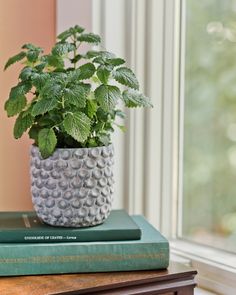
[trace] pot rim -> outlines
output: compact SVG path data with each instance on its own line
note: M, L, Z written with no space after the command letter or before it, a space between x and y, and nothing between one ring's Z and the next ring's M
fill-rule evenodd
M114 147L113 143L110 144L105 146L106 145L102 146L91 147L87 148L88 147L82 148L56 148L54 152L58 150L60 151L61 150L87 150L96 149L109 148ZM32 148L30 149L35 148L39 150L39 147L37 145L33 144L32 143L30 148Z

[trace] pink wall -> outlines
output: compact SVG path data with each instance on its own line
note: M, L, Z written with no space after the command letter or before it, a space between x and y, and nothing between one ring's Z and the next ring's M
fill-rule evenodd
M21 46L25 43L33 43L45 48L46 53L55 41L56 19L55 0L0 0L0 211L9 210L27 210L32 207L31 203L29 173L29 147L31 142L25 134L21 139L15 140L12 134L14 119L7 117L3 109L5 100L8 98L9 91L11 87L17 84L17 78L20 66L14 66L3 73L3 68L6 61L9 57L19 52Z

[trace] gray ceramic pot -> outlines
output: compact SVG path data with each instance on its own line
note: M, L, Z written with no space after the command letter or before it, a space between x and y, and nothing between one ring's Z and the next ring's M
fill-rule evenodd
M96 225L102 223L110 214L113 195L113 161L113 153L114 155L113 145L103 147L72 149L56 149L53 155L46 159L41 157L38 147L32 145L31 152L31 190L34 207L37 214L45 223L55 226L74 227L83 227Z

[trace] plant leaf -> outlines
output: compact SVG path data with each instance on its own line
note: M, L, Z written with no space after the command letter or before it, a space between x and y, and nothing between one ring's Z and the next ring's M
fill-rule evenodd
M91 63L88 63L84 64L78 68L78 75L77 79L79 80L83 80L91 78L94 74L96 70L95 66Z
M41 94L40 92L41 97L46 98L46 97L50 98L50 99L55 97L55 98L59 99L62 95L63 81L63 77L61 77L57 76L52 79L49 79L41 90Z
M30 138L34 140L37 145L38 145L38 134L41 129L39 126L35 125L33 125L30 129L28 133Z
M36 88L39 91L44 87L46 83L50 76L48 73L33 73L32 78L31 76L32 82L32 83Z
M14 136L16 139L20 138L25 131L32 126L33 122L34 122L34 118L29 114L24 115L24 112L21 112L17 118L15 122L14 129Z
M20 52L20 53L8 59L7 63L5 65L4 70L5 70L10 66L18 61L22 60L26 55L26 53L24 52Z
M69 88L65 88L64 91L64 97L68 102L69 103L74 105L80 108L84 108L86 106L86 102L87 92L85 88L81 85L73 85Z
M14 116L15 115L19 113L23 110L27 103L26 97L24 95L20 95L20 96L10 99L10 97L6 102L4 108L7 112L8 117Z
M93 58L99 55L100 53L100 52L95 50L91 50L89 51L85 54L85 58Z
M23 81L29 80L30 79L32 74L34 73L34 69L30 67L24 67L21 72L19 76L19 78Z
M56 68L60 69L64 67L64 62L62 57L58 55L48 55L46 58L48 65Z
M153 107L153 106L149 98L145 96L141 93L135 90L130 89L124 91L122 96L126 106L130 108L135 107Z
M90 124L91 124L90 120L84 113L80 112L75 112L77 113L68 113L65 118L63 122L63 126L64 126L66 132L73 137L76 141L80 142L84 142L88 137L90 133Z
M55 55L62 56L74 50L75 48L74 44L68 43L57 43L52 49L52 54Z
M59 34L59 35L56 37L62 41L64 41L72 35L72 33L69 29Z
M125 67L120 67L113 72L113 76L116 81L124 85L135 89L139 89L139 84L137 79L135 75L129 68Z
M99 44L101 41L101 40L100 36L92 33L90 33L84 34L86 33L82 34L77 38L78 41L83 42L91 43L95 44Z
M22 49L26 49L34 51L34 50L43 51L41 47L36 46L30 43L26 43L28 44L24 44L22 47Z
M31 83L19 83L19 84L11 89L10 93L9 98L6 102L4 107L7 112L7 115L10 117L15 115L19 113L23 110L27 103L27 101L25 95L31 88Z
M103 134L99 136L99 141L105 146L109 145L111 140L110 138L110 134Z
M29 50L26 54L26 56L29 62L36 62L38 58L41 51L41 49L39 48L37 48L33 50Z
M97 105L96 100L92 99L88 100L87 101L87 113L90 118L94 118L93 117L96 113L98 105L97 107Z
M85 56L81 54L77 54L75 57L70 59L71 63L76 63L80 60L85 57Z
M118 100L121 96L121 94L119 88L115 86L107 85L100 85L95 91L95 96L101 107L104 111L111 111L115 106Z
M97 76L99 79L103 84L107 84L111 71L110 69L109 71L109 68L103 65L100 65L97 70Z
M39 115L44 114L49 111L53 109L55 109L58 104L58 101L56 97L54 96L51 98L43 98L37 101L35 105L34 105L32 110L32 114L34 117Z
M82 27L78 25L76 25L73 27L69 29L74 33L82 33L85 29Z
M57 139L55 133L53 129L43 128L45 129L40 130L38 134L38 141L39 149L43 158L46 158L50 156L53 152L55 148L57 143Z
M73 26L75 27L72 27L65 31L61 33L57 36L57 38L63 41L65 41L68 37L72 36L77 33L82 33L84 30L84 28L77 25Z
M114 66L118 66L125 63L125 60L121 58L110 58L112 59L107 59L107 62L112 65Z

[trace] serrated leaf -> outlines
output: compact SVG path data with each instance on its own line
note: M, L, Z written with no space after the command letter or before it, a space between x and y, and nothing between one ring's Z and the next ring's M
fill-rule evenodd
M134 89L139 89L139 84L137 79L134 73L129 68L125 67L120 67L113 72L113 76L116 81L119 82L119 83Z
M22 49L35 50L43 51L42 50L42 48L34 45L30 43L26 43L28 44L24 44L22 47Z
M32 80L33 85L35 86L38 91L39 91L43 88L50 77L51 76L47 73L34 73L31 78Z
M75 70L68 71L66 82L69 83L75 83L79 81L79 76L80 78L81 73L79 69L75 69Z
M58 76L56 76L51 79L47 80L47 81L42 89L40 94L42 98L57 98L57 99L61 98L62 94L63 82L63 75L62 77Z
M110 139L110 135L108 134L103 134L99 136L99 141L105 146L109 145L111 140Z
M77 39L78 41L83 42L91 43L95 44L99 44L101 41L101 40L100 36L92 33L89 33L85 34L81 34Z
M63 41L64 41L68 38L72 36L76 33L82 33L84 30L85 29L77 25L73 27L72 27L65 31L61 33L57 36L57 38Z
M72 35L72 33L69 29L59 34L59 35L56 37L62 41L64 41Z
M124 91L122 96L126 106L130 108L135 107L153 107L153 106L149 98L145 96L141 93L137 91L130 89Z
M31 115L32 110L35 103L36 97L34 97L30 104L27 105L26 108L22 114L22 117L24 117L30 114Z
M11 98L15 98L21 95L24 95L29 92L32 87L31 83L29 82L21 82L16 86L11 88L10 94L9 97Z
M26 53L24 52L20 52L20 53L8 59L7 63L5 65L4 70L5 70L10 66L18 61L22 60L26 55Z
M56 68L60 69L64 67L64 62L62 57L57 55L48 55L46 58L48 65Z
M78 68L78 75L77 79L79 80L83 80L91 78L94 74L96 70L95 66L91 63L88 63L84 64Z
M21 137L24 132L29 128L31 127L34 121L34 118L29 114L24 115L24 112L23 112L21 113L20 113L15 122L14 129L13 134L14 132L14 137L17 139Z
M37 61L38 58L40 53L40 49L36 49L34 50L29 50L26 54L26 56L29 62L33 62L32 63Z
M9 98L6 102L4 107L7 112L7 115L10 117L15 115L19 113L23 110L27 103L27 101L25 95L31 88L31 83L19 83L19 84L11 89L10 93Z
M52 49L52 53L53 55L57 55L62 56L74 50L75 48L74 44L68 43L59 43L55 45Z
M107 84L111 71L109 68L103 65L100 65L97 70L97 76L99 79L103 84Z
M71 63L76 63L80 60L85 57L85 56L81 54L77 54L74 58L70 59Z
M65 88L63 94L64 92L64 96L65 100L67 100L69 104L72 104L80 108L82 108L86 106L86 99L87 93L86 88L80 85L71 85L71 88Z
M43 61L43 62L39 64L36 66L35 67L36 70L40 72L44 69L47 64L47 62Z
M57 143L57 139L55 133L53 129L43 128L45 129L40 130L38 134L38 143L40 152L43 158L47 158L48 157L52 154L55 149Z
M95 63L97 63L101 65L105 65L105 63L106 63L104 58L100 56L98 56L94 58L93 61Z
M119 88L115 86L107 85L100 85L95 91L95 96L101 107L104 111L111 111L116 105L118 100L121 96L121 94Z
M93 58L99 55L101 53L99 51L91 50L92 51L88 51L85 56L85 58Z
M31 76L34 72L34 70L30 67L24 67L21 72L19 76L19 78L23 81L29 80L31 77Z
M30 129L28 133L30 138L36 141L35 142L38 146L38 134L41 129L41 128L36 125L33 125Z
M125 60L121 58L113 58L111 59L107 59L107 62L112 65L114 66L118 66L125 63Z
M23 110L26 105L27 101L25 96L23 95L13 98L10 99L10 97L6 102L4 108L7 112L8 117L14 116L15 115L19 113Z
M55 97L51 97L53 98L43 98L37 101L35 105L34 105L32 110L32 114L34 117L39 115L44 114L49 111L56 108L58 104L57 98Z
M94 118L93 117L96 113L98 105L97 107L97 105L96 100L92 99L91 100L87 100L87 113L90 118Z
M66 132L73 137L76 141L80 142L84 142L88 137L90 133L90 124L91 124L90 120L84 113L80 112L75 112L77 113L68 113L65 118L63 122L63 126L64 126Z
M102 122L106 122L108 119L109 113L105 111L100 107L97 109L96 117L97 115L98 120Z
M82 27L78 25L76 25L73 27L69 29L74 33L74 32L78 33L82 33L85 29Z

